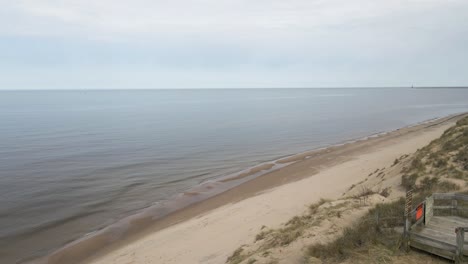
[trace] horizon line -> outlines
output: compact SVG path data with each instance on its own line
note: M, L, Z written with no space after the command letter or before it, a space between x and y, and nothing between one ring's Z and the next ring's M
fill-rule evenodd
M72 88L68 89L68 88L63 89L57 88L41 89L43 88L35 89L0 89L0 91L6 92L9 91L125 91L132 90L136 91L147 90L227 90L260 89L464 89L468 88L468 84L467 86L361 86L363 87L355 86L345 86L341 87L337 86L323 87L227 87L205 88L201 87L171 88Z

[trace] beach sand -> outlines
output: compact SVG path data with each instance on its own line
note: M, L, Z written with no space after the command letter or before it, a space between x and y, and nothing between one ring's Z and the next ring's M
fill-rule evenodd
M115 243L82 262L96 264L113 263L117 264L140 263L224 263L229 255L241 245L252 243L255 236L263 226L275 228L294 216L303 213L310 204L316 202L321 198L338 199L354 185L364 181L370 173L383 168L389 168L397 157L413 153L441 135L446 129L453 125L460 116L452 116L351 143L287 157L279 162L296 162L292 164L254 179L219 195L176 212L158 221L151 227L143 230L130 237ZM49 260L64 261L68 257L52 254ZM388 179L384 184L399 185L399 178Z

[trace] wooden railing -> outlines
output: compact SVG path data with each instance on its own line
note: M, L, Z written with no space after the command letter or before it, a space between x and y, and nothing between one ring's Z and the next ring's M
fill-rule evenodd
M427 225L431 220L434 215L438 215L442 211L451 216L463 214L468 217L468 206L460 205L460 201L468 202L468 195L453 193L434 193L419 204L413 209L406 213L406 217L404 231L405 240L408 242L407 248L409 248L409 240L411 233L411 229L419 225ZM468 227L458 227L455 229L456 237L456 245L455 247L447 243L440 241L438 243L455 251L455 262L459 263L463 262L465 239L465 232L468 232ZM447 204L440 205L437 201L447 201Z
M459 227L455 229L456 235L456 242L457 246L456 253L456 257L455 262L458 263L462 263L464 260L464 250L465 238L464 240L465 235L464 235L467 230L468 232L468 227Z
M432 195L434 200L443 200L450 201L450 205L441 205L433 206L433 210L445 210L450 212L450 215L458 215L468 211L468 206L460 205L460 201L468 202L468 195L452 193L437 193ZM455 229L456 237L456 256L455 263L463 263L464 259L465 232L468 232L468 227L458 227Z
M441 210L450 211L449 215L458 215L462 212L468 213L468 206L463 205L459 205L459 201L468 202L468 195L455 193L434 193L416 206L417 207L411 210L408 216L411 224L409 227L410 228L420 224L428 224L433 216L434 216L434 212L438 212ZM450 204L444 205L435 205L435 201L444 201L450 201ZM440 213L435 215L441 215Z
M431 196L435 200L441 200L450 201L450 205L434 205L433 208L435 210L450 210L450 215L457 215L461 212L468 212L468 206L462 205L459 204L460 201L467 202L468 202L468 195L455 193L435 193Z

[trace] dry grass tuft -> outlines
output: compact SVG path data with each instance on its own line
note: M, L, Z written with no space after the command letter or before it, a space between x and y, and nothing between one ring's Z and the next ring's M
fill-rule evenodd
M373 209L352 228L345 229L342 235L332 243L326 244L315 244L308 247L305 259L317 258L326 263L338 263L352 258L352 262L367 263L379 263L391 261L390 257L396 254L401 242L401 235L396 233L394 228L403 225L404 199L399 200L391 203L378 205ZM409 161L404 161L406 157L394 160L393 167L399 163L404 163L402 181L401 185L405 188L413 188L416 194L414 199L416 203L433 192L449 192L459 190L460 186L450 181L444 179L448 177L460 179L468 178L468 116L458 121L455 126L447 130L440 138L433 141L427 146L417 151ZM365 197L374 193L370 188L364 187L354 198ZM388 197L388 190L384 189L379 193L383 196Z
M227 263L236 264L240 263L248 257L244 255L243 254L244 250L242 246L241 247L234 251L234 253L227 259Z
M404 200L402 199L395 202L386 204L380 204L373 209L352 228L346 228L338 239L331 243L327 244L317 244L309 246L305 256L318 258L327 263L337 263L347 259L357 252L368 254L372 248L385 246L387 251L398 247L399 239L399 235L394 231L393 227L402 225L403 216ZM380 221L376 219L386 219L385 223ZM387 245L389 240L392 245Z
M428 192L432 190L435 185L441 184L440 190L445 191L449 191L458 190L460 187L449 181L443 181L442 178L451 178L460 179L468 181L468 116L456 122L456 125L446 130L441 137L433 141L427 146L417 151L414 155L409 165L404 170L404 175L402 178L402 186L407 189L411 187L417 191L422 192Z

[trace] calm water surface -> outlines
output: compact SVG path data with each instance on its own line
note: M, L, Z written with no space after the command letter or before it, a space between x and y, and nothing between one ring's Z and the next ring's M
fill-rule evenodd
M468 111L468 89L270 89L234 90L75 91L48 91L0 92L0 263L14 263L20 260L42 255L88 233L111 224L146 207L168 200L198 184L237 172L251 166L292 154L406 126L437 117Z

